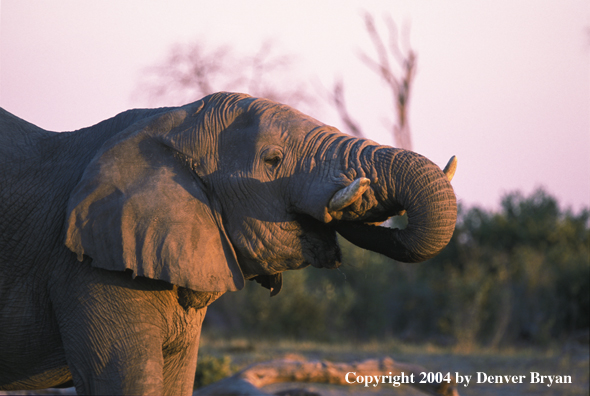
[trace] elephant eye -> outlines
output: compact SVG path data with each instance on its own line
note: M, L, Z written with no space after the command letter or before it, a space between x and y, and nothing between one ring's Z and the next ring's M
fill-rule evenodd
M272 156L274 157L265 158L265 162L273 167L278 165L280 163L281 159L281 157L279 156Z
M263 151L262 158L263 160L269 167L274 168L278 166L281 162L283 157L283 154L281 149L277 147L273 147L267 149Z

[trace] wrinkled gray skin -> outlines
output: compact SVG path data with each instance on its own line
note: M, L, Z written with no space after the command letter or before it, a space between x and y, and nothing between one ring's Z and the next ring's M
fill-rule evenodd
M92 127L69 133L48 132L0 110L0 390L48 388L73 381L79 394L191 394L201 327L207 306L222 293L242 289L246 279L254 279L276 294L282 285L281 271L309 266L335 268L340 264L340 251L336 242L336 231L355 244L406 262L422 261L436 255L450 240L456 218L456 200L449 182L438 167L417 154L353 138L288 107L242 94L218 93L183 107L128 111ZM371 180L370 189L342 210L329 210L329 203L334 194L361 176ZM380 222L407 209L410 224L404 231L364 224Z

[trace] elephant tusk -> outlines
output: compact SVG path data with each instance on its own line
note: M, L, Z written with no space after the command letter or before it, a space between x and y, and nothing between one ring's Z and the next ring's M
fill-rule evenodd
M370 183L370 179L363 177L354 180L351 184L344 188L336 192L330 201L328 207L330 211L339 211L345 208L350 205L363 195L362 194L369 188Z
M443 171L450 182L452 179L456 171L457 167L457 158L456 156L452 156L445 167Z

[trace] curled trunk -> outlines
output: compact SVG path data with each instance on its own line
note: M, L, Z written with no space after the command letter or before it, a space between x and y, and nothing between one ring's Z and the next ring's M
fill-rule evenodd
M365 169L373 167L377 175L376 182L371 183L372 198L376 202L362 215L353 221L338 221L334 227L342 236L357 246L383 254L393 259L404 262L420 262L435 256L447 245L454 231L457 210L455 195L447 177L439 167L423 156L410 151L390 148L379 147L372 150L366 150L361 160ZM408 214L408 226L402 230L366 224L377 219L381 220L404 211Z

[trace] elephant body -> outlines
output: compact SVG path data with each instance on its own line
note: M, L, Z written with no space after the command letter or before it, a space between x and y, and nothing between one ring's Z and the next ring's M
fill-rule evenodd
M206 303L199 309L185 309L179 301L178 288L166 282L144 278L133 279L129 273L109 271L81 264L64 244L64 220L69 196L80 179L85 168L102 144L120 130L154 112L141 110L125 113L101 126L74 133L56 133L43 131L6 113L2 114L2 131L1 140L2 177L0 185L2 191L0 273L0 389L11 390L55 387L75 379L79 394L186 394L192 391L200 329L206 310ZM117 340L135 338L130 350L119 349L116 355L102 346L106 345L117 346ZM141 316L141 328L135 328L129 319ZM162 388L163 374L168 383ZM146 346L143 351L136 349L137 345ZM94 335L84 333L92 327ZM134 367L133 371L125 372L126 367ZM95 307L103 307L99 313ZM123 358L129 363L121 364Z
M80 394L191 394L193 385L201 326L208 305L225 292L240 290L247 279L255 280L275 294L282 288L282 271L309 266L336 268L341 257L336 241L336 231L358 245L403 261L420 261L431 257L446 245L453 230L457 207L451 186L440 169L414 153L401 151L345 135L288 107L242 94L219 93L179 108L132 110L81 131L60 133L45 131L0 109L0 390L37 389L73 383ZM407 232L380 229L369 241L359 236L376 227L364 223L380 222L406 209L411 223ZM416 199L409 183L389 174L399 169L422 182ZM417 170L405 167L415 163Z

